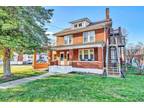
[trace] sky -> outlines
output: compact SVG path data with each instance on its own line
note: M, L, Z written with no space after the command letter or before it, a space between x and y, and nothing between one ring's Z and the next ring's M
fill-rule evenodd
M129 7L131 6L125 7L121 7L115 6L117 7L108 7L110 9L110 17L112 18L113 24L113 28L116 28L120 26L127 31L128 35L127 37L128 41L128 43L131 43L144 42L144 7ZM82 18L87 17L93 22L105 19L105 8L107 8L107 7L95 6L58 6L54 7L56 6L52 7L46 7L49 9L54 9L54 14L52 18L52 22L51 23L47 25L48 29L49 32L53 32L54 33L59 31L65 28L70 27L70 23L69 22L74 20Z

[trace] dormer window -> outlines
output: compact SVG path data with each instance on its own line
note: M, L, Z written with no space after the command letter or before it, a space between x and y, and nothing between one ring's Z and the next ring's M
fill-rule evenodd
M77 23L79 24L74 24L74 28L79 28L83 27L83 24L81 23Z
M82 23L79 23L79 27L82 27Z
M73 44L72 43L72 35L66 35L68 36L64 36L64 44L67 45Z
M77 24L75 24L74 27L77 28Z
M75 20L69 23L73 24L72 25L73 30L74 29L81 28L88 26L91 22L88 18L83 18L81 19Z

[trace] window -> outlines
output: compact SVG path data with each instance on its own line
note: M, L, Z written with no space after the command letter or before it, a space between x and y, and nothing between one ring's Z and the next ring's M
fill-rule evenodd
M64 36L64 44L67 45L72 44L72 35L67 35L69 36Z
M88 61L89 56L88 51L89 50L84 50L84 60L87 61Z
M86 43L88 42L88 32L84 32L83 35L83 42Z
M76 23L78 24L74 24L74 28L80 28L84 25L81 23Z
M76 25L75 23L74 28L77 28L77 24Z
M82 49L84 50L79 50L79 60L82 61L94 61L94 49Z
M60 56L60 60L63 61L64 59L64 53L61 53Z
M90 60L94 60L94 50L91 49L90 52Z
M80 22L79 27L82 27L82 23L81 24Z
M93 31L89 32L89 38L90 42L94 42L95 37L95 33L96 32Z
M79 58L81 62L83 58L82 55L82 50L80 50L79 53Z
M94 42L95 38L95 31L91 31L89 32L83 32L83 43L85 43Z

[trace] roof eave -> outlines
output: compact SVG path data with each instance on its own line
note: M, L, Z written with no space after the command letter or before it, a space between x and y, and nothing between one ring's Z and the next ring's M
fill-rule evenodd
M93 25L82 28L70 30L69 31L61 32L61 31L54 34L56 36L60 36L72 34L80 32L89 31L90 30L94 30L98 29L103 28L108 25L111 25L112 24L112 20L110 18L107 22L106 20L102 23ZM95 28L91 28L94 27L95 26ZM76 32L76 31L77 31L78 32Z

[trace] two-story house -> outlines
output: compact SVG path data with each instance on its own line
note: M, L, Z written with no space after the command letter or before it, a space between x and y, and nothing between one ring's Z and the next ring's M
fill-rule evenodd
M109 10L107 7L106 12L106 18L103 20L95 22L93 22L89 19L88 18L84 18L76 20L70 22L71 26L71 27L65 29L59 32L55 33L56 39L56 44L49 53L49 62L50 60L49 72L73 72L71 71L80 72L85 72L101 74L106 73L107 75L109 70L109 75L114 73L115 74L116 72L116 75L121 76L121 67L115 66L117 64L121 65L121 59L124 54L124 51L118 51L120 47L117 43L120 40L116 41L119 38L115 38L116 37L120 36L121 29L113 30L112 27L112 20L109 16ZM113 44L114 46L112 49L109 42L113 42L111 45ZM110 64L114 67L113 69L110 68ZM113 38L109 38L111 37L115 37Z

